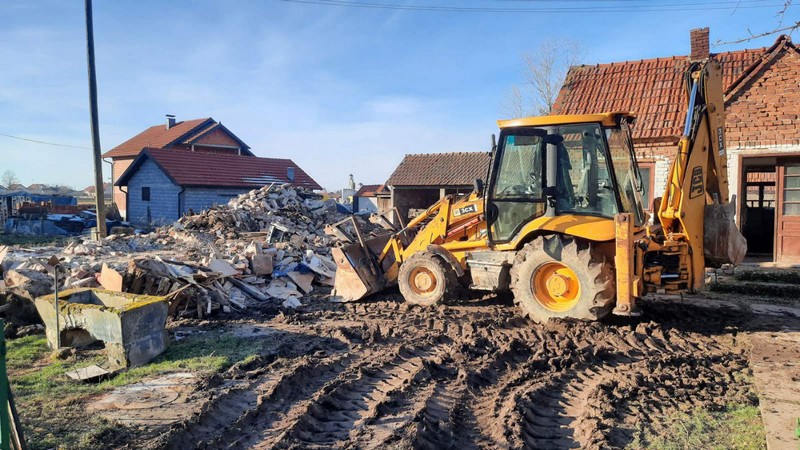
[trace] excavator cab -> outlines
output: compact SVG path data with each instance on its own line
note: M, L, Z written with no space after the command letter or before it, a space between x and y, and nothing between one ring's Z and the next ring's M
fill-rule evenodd
M489 237L493 243L505 243L513 240L528 223L539 217L576 216L589 216L611 220L620 212L633 213L638 227L646 221L641 195L641 179L631 143L629 124L634 119L622 112L587 116L550 116L499 122L501 132L489 179L486 200L487 221L489 225Z

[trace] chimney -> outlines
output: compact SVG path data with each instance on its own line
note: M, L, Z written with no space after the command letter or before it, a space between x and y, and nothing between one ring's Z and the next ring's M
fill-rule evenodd
M710 57L709 27L690 30L690 40L691 48L690 61L695 61L707 59Z
M290 182L294 182L295 176L294 168L292 167L287 167L287 178L288 178Z
M166 129L168 130L175 126L176 122L175 115L167 114L166 117Z

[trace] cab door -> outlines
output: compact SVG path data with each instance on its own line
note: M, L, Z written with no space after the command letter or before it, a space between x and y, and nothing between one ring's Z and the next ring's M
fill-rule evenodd
M547 133L541 129L529 128L515 128L501 131L500 140L487 190L486 212L490 241L496 243L509 242L523 225L545 213L545 201L543 189L544 181L543 138Z

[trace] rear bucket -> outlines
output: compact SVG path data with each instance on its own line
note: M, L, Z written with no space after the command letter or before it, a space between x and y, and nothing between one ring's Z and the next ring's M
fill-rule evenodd
M370 257L365 252L359 243L354 243L343 247L332 249L332 254L337 267L334 288L332 295L339 298L343 302L355 301L382 290L385 285L383 273L378 271Z
M704 254L707 267L719 267L723 264L739 265L743 260L747 251L747 242L734 222L736 204L735 199L726 205L715 204L705 205L704 235Z

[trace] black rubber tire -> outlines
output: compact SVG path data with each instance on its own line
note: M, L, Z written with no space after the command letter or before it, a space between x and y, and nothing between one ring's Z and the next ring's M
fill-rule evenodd
M517 254L510 272L511 276L511 285L515 302L526 316L539 323L544 323L553 318L571 318L589 321L597 320L609 314L615 302L615 279L612 265L603 253L590 242L582 239L559 235L552 235L539 238L525 245ZM555 311L545 307L536 298L531 281L538 268L549 262L558 262L570 268L578 278L581 290L577 303L567 311Z
M406 302L417 305L430 306L441 303L445 303L456 299L459 287L457 275L451 266L436 254L429 252L417 252L401 264L398 275L398 286ZM412 289L410 277L414 270L421 267L427 268L435 278L436 284L435 289L430 294L420 295Z

